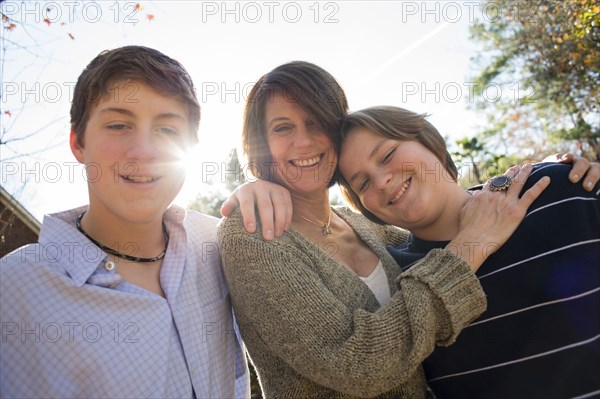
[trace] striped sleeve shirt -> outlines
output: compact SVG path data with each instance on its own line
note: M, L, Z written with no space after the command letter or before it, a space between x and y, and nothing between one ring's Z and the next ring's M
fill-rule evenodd
M554 164L537 164L524 189L528 189L544 175L551 176L552 183L531 206L524 220L510 239L482 265L477 274L488 298L488 309L458 336L456 343L446 348L437 348L424 364L429 384L439 398L600 398L600 184L591 192L584 191L580 184L570 183L567 177L571 166ZM445 246L448 242L432 242L412 237L405 245L388 249L404 269L432 249Z

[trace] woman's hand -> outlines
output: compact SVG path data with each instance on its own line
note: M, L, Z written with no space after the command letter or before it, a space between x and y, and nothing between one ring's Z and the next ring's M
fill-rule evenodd
M507 190L491 192L489 181L479 194L469 199L461 210L459 232L446 248L467 261L473 271L476 271L487 258L505 243L514 232L525 216L527 209L544 190L550 182L550 178L546 176L542 178L519 198L519 195L533 167L529 164L522 168L516 167L509 169L505 175L514 177L512 183Z
M258 213L262 227L262 235L265 240L271 240L275 237L279 237L287 230L291 227L292 211L293 211L290 193L287 189L277 184L262 180L257 180L259 181L246 183L236 188L228 199L221 205L221 215L228 216L239 206L245 228L250 234L256 231L256 209Z
M591 162L585 158L571 153L567 153L563 154L560 153L544 158L544 162L558 162L568 164L572 163L573 167L569 175L569 180L574 183L579 182L584 176L585 178L583 184L584 189L588 192L592 190L600 178L600 163L596 162Z

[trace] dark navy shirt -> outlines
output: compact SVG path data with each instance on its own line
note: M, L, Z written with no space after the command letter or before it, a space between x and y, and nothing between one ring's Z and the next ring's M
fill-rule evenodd
M536 165L524 189L528 189L544 175L551 176L552 183L531 206L524 220L509 240L481 266L477 273L488 299L488 309L459 335L456 343L446 348L438 347L424 363L429 385L439 398L547 398L600 397L600 184L591 192L586 192L579 183L570 183L567 177L571 166L549 163ZM447 242L436 242L421 240L413 236L404 245L388 249L404 270L432 249L446 246Z

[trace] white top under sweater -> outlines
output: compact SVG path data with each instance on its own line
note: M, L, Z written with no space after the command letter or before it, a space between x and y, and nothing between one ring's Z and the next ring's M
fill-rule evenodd
M383 267L381 260L380 259L376 267L370 275L366 277L359 276L361 280L365 283L374 294L381 306L388 302L390 298L390 294L387 276Z

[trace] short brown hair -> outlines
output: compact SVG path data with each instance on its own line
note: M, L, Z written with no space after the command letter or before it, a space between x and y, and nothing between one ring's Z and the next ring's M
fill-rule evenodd
M349 136L354 128L363 128L393 140L404 141L417 141L434 154L442 164L445 170L455 182L458 177L458 170L447 149L444 139L435 127L425 119L427 114L418 114L400 107L388 106L376 106L351 113L345 119L342 125L341 132L342 140ZM349 183L340 174L339 183L342 194L349 203L369 219L381 224L386 224L363 206L358 196L351 188Z
M84 134L91 110L108 92L115 83L123 81L140 82L148 85L161 94L176 97L188 106L192 139L194 145L198 140L197 134L200 118L200 107L191 77L182 65L177 61L154 49L141 46L126 46L116 49L103 51L90 62L80 75L75 87L70 113L71 117L71 129L75 132L79 144L83 146L84 142Z
M270 173L263 173L263 169L272 162L270 151L268 146L265 119L267 101L277 93L281 93L285 98L296 102L312 117L332 142L337 153L339 149L341 123L348 111L348 104L344 91L332 75L320 67L311 63L300 61L294 61L280 66L261 77L250 92L245 107L242 140L243 150L249 162L249 169L256 178L274 181ZM335 184L336 176L330 180L330 185Z

